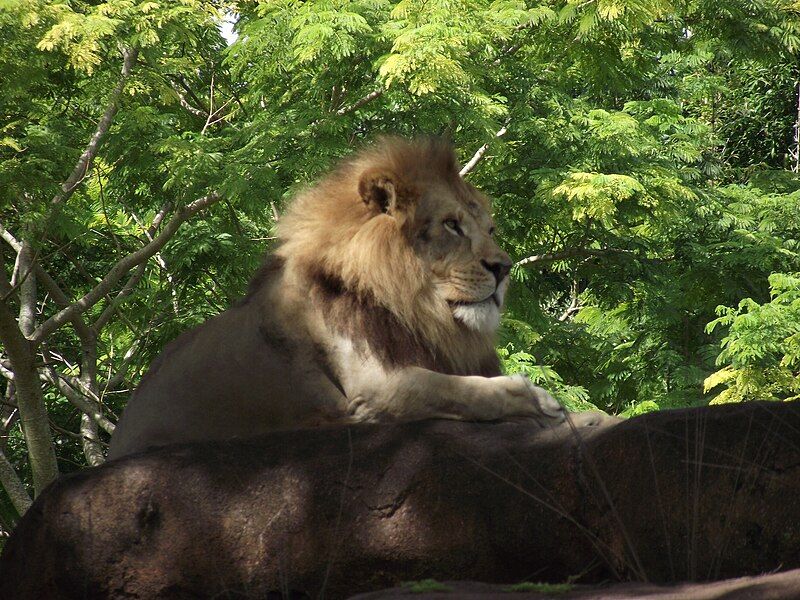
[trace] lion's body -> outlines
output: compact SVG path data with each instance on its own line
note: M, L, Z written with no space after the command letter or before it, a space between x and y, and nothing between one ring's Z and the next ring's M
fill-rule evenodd
M392 140L356 157L294 200L279 224L279 246L255 277L249 294L241 303L171 343L154 363L131 400L112 439L110 457L114 458L153 446L186 441L247 437L276 429L314 426L326 423L414 419L436 417L482 420L523 416L544 424L563 421L561 409L547 394L521 377L501 377L493 342L511 261L492 241L488 201L459 177L452 150L440 143Z

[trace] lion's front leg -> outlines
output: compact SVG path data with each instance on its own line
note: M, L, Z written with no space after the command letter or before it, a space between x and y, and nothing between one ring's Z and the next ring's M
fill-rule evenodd
M358 421L411 420L439 418L482 421L523 418L532 420L543 427L550 427L565 422L565 411L544 389L534 385L527 377L520 375L491 377L446 375L417 367L408 367L388 372L366 374L348 383L349 413Z

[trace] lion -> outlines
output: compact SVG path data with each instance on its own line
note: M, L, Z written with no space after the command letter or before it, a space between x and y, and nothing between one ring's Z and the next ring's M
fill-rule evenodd
M551 395L522 375L502 376L494 341L513 263L495 241L489 199L460 176L455 153L448 143L433 139L385 138L343 163L316 185L297 195L277 224L278 245L252 281L246 297L236 305L170 343L152 365L129 402L111 440L109 458L116 458L152 447L182 442L244 438L279 429L317 427L327 424L406 421L436 418L475 421L523 419L545 428L565 422L565 411Z

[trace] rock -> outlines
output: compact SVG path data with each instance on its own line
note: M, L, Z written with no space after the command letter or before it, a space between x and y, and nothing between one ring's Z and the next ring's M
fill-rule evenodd
M438 421L281 432L250 440L174 446L153 450L60 478L42 494L17 526L0 559L0 598L264 598L290 590L313 597L342 598L412 580L470 580L510 584L531 581L595 583L632 580L656 582L720 579L800 567L800 406L793 403L755 403L652 413L608 428L545 431L517 423L479 424Z

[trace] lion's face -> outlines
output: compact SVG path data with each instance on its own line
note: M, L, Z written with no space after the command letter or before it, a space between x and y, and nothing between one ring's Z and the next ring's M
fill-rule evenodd
M448 305L454 319L470 329L486 333L492 333L499 324L501 308L508 285L508 275L512 264L508 255L500 249L493 237L494 224L489 212L489 201L473 187L459 178L435 179L416 183L411 187L404 186L395 175L382 173L377 176L366 176L367 185L362 185L361 193L381 205L381 209L398 219L406 236L423 265L439 297Z
M494 331L499 324L500 312L508 285L508 275L512 264L507 254L499 248L493 237L494 223L488 211L488 202L473 188L467 184L455 189L441 184L433 184L423 195L415 212L415 248L428 266L432 280L442 298L448 303L455 318L469 328L481 331Z

